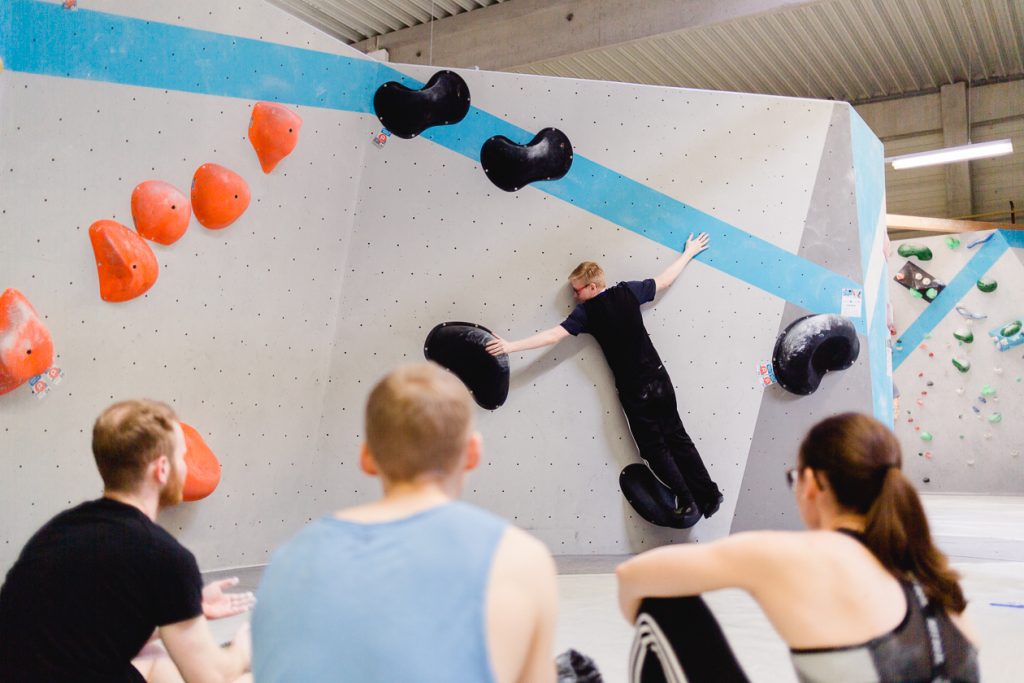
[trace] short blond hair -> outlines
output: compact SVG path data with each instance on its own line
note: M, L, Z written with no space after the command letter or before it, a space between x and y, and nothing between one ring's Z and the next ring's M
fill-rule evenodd
M471 396L460 380L434 363L418 363L399 367L384 377L372 390L367 401L365 423L367 444L382 475L391 482L410 482L427 473L445 476L455 470L466 447L472 430L473 412Z
M103 411L94 423L92 441L93 454L105 488L112 491L133 491L142 482L147 466L161 455L166 455L173 460L176 443L174 427L177 417L169 406L161 402L149 400L129 400L113 404Z
M595 284L600 288L605 288L605 277L603 269L595 262L589 261L584 261L575 268L569 276L570 282L581 282L583 286L591 284Z

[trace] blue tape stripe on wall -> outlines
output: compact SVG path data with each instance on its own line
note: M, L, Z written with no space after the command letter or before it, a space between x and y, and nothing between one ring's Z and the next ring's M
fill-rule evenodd
M1024 248L1024 229L1017 230L1000 230L999 233L1007 242L1008 246L1014 248Z
M71 13L57 5L29 0L2 3L13 12L0 44L11 70L251 99L266 99L359 112L371 112L373 91L385 80L396 80L417 88L423 84L380 63L81 9ZM689 232L709 231L716 248L698 256L702 262L814 312L839 312L841 289L858 284L581 156L575 156L571 172L561 181L535 184L535 188L678 250ZM522 143L534 135L475 107L461 125L427 130L424 137L477 161L483 140L498 133ZM859 331L866 332L863 317L854 321ZM16 29L31 26L31 32Z
M867 277L870 257L879 233L879 221L882 210L884 191L884 157L882 143L878 140L855 110L850 105L850 126L855 178L855 185L861 253L862 279Z
M868 345L872 393L873 413L876 419L891 427L894 426L892 382L889 367L889 351L888 343L889 333L886 318L886 307L889 300L888 270L884 268L876 285L878 293L868 335Z
M378 85L380 63L272 43L82 9L67 12L60 5L29 0L0 0L0 12L9 12L8 21L0 21L0 51L8 69L32 73L257 100L279 101L357 112L372 112L372 97Z
M960 271L904 332L900 337L902 348L893 351L893 367L897 369L918 346L935 326L950 313L975 284L1007 250L1009 246L1008 242L1002 231L998 231L994 238L981 246Z

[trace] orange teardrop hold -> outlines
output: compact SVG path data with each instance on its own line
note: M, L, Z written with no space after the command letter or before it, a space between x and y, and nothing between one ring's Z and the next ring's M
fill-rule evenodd
M90 225L89 234L96 259L101 299L110 302L123 302L140 296L150 289L157 279L159 272L158 262L150 246L135 232L114 220L100 220Z
M302 121L300 116L281 104L268 102L257 102L253 109L249 124L248 137L257 155L264 173L269 174L279 162L293 151L297 143Z
M226 228L239 218L249 205L250 193L248 186L243 178L229 169L213 163L205 163L198 168L193 177L191 192L192 209L199 223L209 229L219 229Z
M8 288L0 296L0 395L13 391L33 377L44 372L52 365L54 353L52 339L48 330L27 298L18 289Z
M159 180L148 180L134 187L131 198L131 211L136 230L144 238L166 245L174 244L185 232L191 219L191 207L188 199L174 186Z
M185 458L187 465L187 472L183 492L183 501L197 501L210 495L219 484L221 476L221 467L217 458L198 432L192 426L180 421L186 444L186 451Z

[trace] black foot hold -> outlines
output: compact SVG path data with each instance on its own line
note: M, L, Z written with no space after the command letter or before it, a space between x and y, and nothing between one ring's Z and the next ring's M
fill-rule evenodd
M847 369L855 362L859 354L860 344L855 327L848 318L833 314L806 315L791 323L779 336L774 347L772 363L780 385L789 392L801 395L809 395L817 390L824 375L828 372Z
M436 72L421 90L412 90L394 81L388 82L379 87L374 96L374 110L381 123L396 136L407 139L415 137L430 127L457 123L465 117L470 107L470 95L468 86L460 76L450 70Z
M477 324L461 322L445 322L434 327L425 339L424 354L426 358L448 369L464 383L480 406L491 411L501 406L507 398L509 387L509 366L508 355L493 356L485 350L486 344L496 338L491 331Z
M480 159L484 172L494 185L506 191L513 192L534 181L560 179L570 170L573 157L572 145L567 136L557 128L544 128L528 144L520 145L499 134L489 139L482 145Z
M685 508L678 507L676 497L669 488L659 481L646 465L637 463L626 466L620 474L620 488L628 502L641 517L652 524L665 527L684 529L694 526L701 518L701 510L695 503L691 503Z

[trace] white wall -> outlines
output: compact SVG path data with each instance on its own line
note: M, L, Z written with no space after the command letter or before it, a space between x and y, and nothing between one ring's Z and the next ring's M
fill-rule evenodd
M370 112L296 106L305 121L298 148L271 176L264 176L244 135L252 100L102 82L106 73L71 79L9 70L0 75L0 143L6 160L0 178L2 285L20 288L48 320L67 379L40 403L21 390L0 399L6 454L0 466L5 515L0 565L9 564L30 534L56 511L100 492L88 449L90 423L108 402L135 395L165 399L203 433L225 467L221 486L211 498L170 511L161 518L208 568L260 563L278 543L313 516L372 496L377 486L356 468L364 399L372 383L399 362L420 359L426 332L444 320L470 320L515 338L559 323L572 307L564 276L582 259L600 260L613 280L651 277L674 259L683 243L662 244L573 205L596 198L626 207L629 194L594 195L583 176L569 177L578 194L567 202L535 185L509 195L490 184L475 161L445 147L444 135L467 135L476 146L504 121L531 132L552 124L569 134L580 173L586 159L629 178L729 225L865 286L868 302L874 294L860 240L850 109L845 104L464 71L477 110L458 128L374 147L369 134L380 127ZM720 514L689 533L665 532L638 520L617 489L619 470L637 459L607 368L592 338L570 339L554 350L514 356L512 390L506 406L478 417L487 445L487 462L470 478L467 497L533 530L558 553L621 553L672 540L718 538L737 526L786 526L791 502L776 490L804 423L838 409L873 410L867 340L855 368L827 378L818 394L800 399L758 385L756 366L770 357L777 333L804 310L745 281L774 282L792 276L776 261L756 263L736 278L722 271L753 258L723 238L644 314L648 328L676 384L683 420L727 497ZM161 277L146 297L118 306L100 302L86 230L99 217L131 224L127 204L134 184L155 177L187 189L193 169L208 160L241 172L253 189L253 203L238 223L219 233L194 224L179 244L157 250ZM252 66L261 88L290 77L302 83L318 75L291 72L291 53L272 43L348 55L352 52L268 6L193 2L130 5L136 17L265 40L274 59ZM201 52L222 38L197 34L181 48L198 52L193 67L208 86L229 76ZM326 81L322 89L366 87L367 68ZM85 19L95 10L127 11L113 1L77 11ZM642 233L647 216L626 211L624 220ZM424 82L433 71L412 66L402 70Z
M90 453L91 422L108 403L131 397L150 397L170 402L183 419L201 431L223 465L222 486L208 499L167 511L161 521L196 553L203 568L259 563L304 520L335 503L323 498L317 456L321 404L337 318L337 309L363 153L368 130L364 115L294 106L305 121L296 151L265 176L245 135L253 101L7 71L0 73L0 150L0 287L20 288L46 320L66 379L39 402L24 387L0 398L0 497L4 522L0 527L0 567L8 567L29 535L58 510L99 494L102 486ZM95 264L87 233L91 222L109 217L131 227L130 194L136 184L150 178L164 179L188 194L193 170L206 161L223 164L244 176L253 194L249 209L233 226L209 232L194 220L183 238L171 247L151 244L160 264L160 278L146 296L120 305L100 301ZM131 13L138 17L347 54L351 51L269 5L197 2L129 3L89 2L88 8Z

